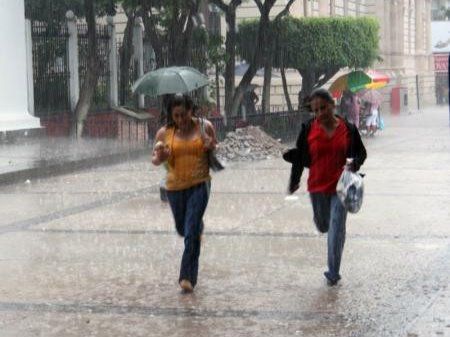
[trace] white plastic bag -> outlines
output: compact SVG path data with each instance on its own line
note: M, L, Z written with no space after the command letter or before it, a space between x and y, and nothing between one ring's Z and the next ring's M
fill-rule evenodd
M353 213L357 213L360 209L362 205L364 192L364 187L363 178L360 174L352 172L350 169L350 166L352 162L352 159L347 159L347 163L338 181L336 190L338 197L345 208L348 212Z

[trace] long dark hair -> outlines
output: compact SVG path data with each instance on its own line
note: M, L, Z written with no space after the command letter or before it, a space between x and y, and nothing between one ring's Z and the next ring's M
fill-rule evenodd
M311 102L314 98L320 98L327 102L333 105L335 105L335 102L332 96L329 91L323 88L318 88L313 91L309 97L309 101Z
M192 99L189 95L179 93L172 96L169 100L167 112L167 120L166 127L171 128L171 127L175 127L176 125L173 119L172 114L173 108L181 106L185 108L187 112L188 110L192 110L192 115L195 116L195 111L197 108Z

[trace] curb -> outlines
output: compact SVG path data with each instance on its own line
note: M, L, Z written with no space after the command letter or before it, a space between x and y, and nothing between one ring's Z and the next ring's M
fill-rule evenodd
M138 158L146 154L149 155L150 147L137 150L133 150L125 152L104 155L76 160L69 161L56 164L52 164L48 162L43 162L41 166L0 174L0 185L8 185L24 181L28 179L47 178L45 177L56 176L83 170L98 167L107 166Z

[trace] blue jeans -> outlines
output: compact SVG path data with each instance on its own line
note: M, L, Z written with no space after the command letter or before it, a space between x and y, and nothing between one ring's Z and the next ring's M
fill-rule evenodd
M328 232L328 272L325 273L328 279L332 281L337 281L341 278L339 273L342 255L345 241L347 212L341 203L336 194L310 193L314 216L314 221L318 230L323 233Z
M200 250L200 237L203 230L203 216L206 209L209 197L210 183L206 182L187 189L178 191L167 191L167 195L174 218L177 231L181 236L184 236L184 243L185 247L181 263L179 282L184 279L190 281L193 286L196 286L198 273Z

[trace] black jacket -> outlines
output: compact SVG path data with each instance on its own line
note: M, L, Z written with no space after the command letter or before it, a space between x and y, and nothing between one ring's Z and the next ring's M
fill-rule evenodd
M314 119L310 119L306 124L303 124L296 143L296 147L287 151L283 155L283 159L292 164L291 173L289 184L289 190L292 191L292 188L299 183L304 167L309 168L311 161L307 139ZM344 120L347 128L349 130L350 144L346 157L349 158L353 158L352 171L356 172L364 162L367 156L366 150L364 146L357 128L352 124Z

